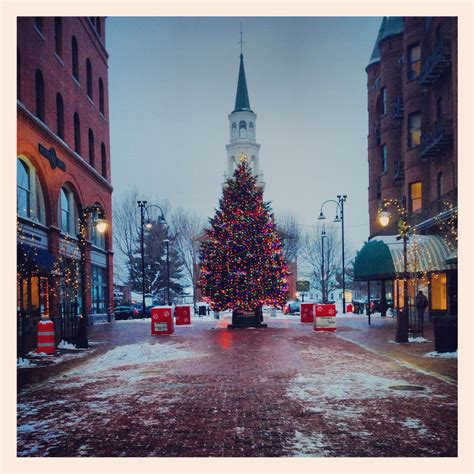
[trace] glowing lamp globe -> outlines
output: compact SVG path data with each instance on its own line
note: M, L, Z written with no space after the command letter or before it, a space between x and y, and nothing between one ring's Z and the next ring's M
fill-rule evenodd
M390 213L386 211L384 211L380 213L379 220L380 224L384 227L385 227L389 224L390 220Z
M102 234L103 233L106 231L107 227L107 222L103 219L99 219L96 224L96 228L98 232Z

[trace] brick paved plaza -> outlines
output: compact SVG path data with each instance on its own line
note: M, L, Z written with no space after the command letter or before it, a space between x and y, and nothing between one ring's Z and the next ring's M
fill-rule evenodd
M264 318L270 327L263 329L227 330L230 317L225 316L219 320L193 320L192 326L178 327L172 336L151 338L149 321L118 322L111 325L97 325L90 329L91 350L54 365L19 370L18 417L18 456L267 456L331 456L457 456L457 360L430 358L423 355L433 350L433 342L399 345L389 342L394 336L394 319L376 317L370 330L364 317L338 318L338 333L315 333L310 324L300 324L298 315L285 319ZM428 328L425 336L432 341Z

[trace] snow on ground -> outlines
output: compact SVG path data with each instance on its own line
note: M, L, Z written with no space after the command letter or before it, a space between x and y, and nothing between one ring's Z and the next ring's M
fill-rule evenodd
M417 430L421 435L425 435L429 432L428 431L425 425L419 420L417 419L407 418L403 421L401 421L401 424L411 429Z
M17 368L26 369L34 368L41 366L57 364L73 358L82 357L88 354L87 349L76 349L74 346L70 347L57 347L60 349L71 350L74 352L68 353L60 353L57 351L53 354L37 353L36 351L32 351L27 354L28 358L18 359L18 361L24 361L22 362L17 362ZM89 353L94 350L93 349L89 349Z
M431 342L431 341L425 338L420 336L421 337L409 337L408 342L413 343L418 343Z
M458 351L452 352L446 352L442 353L434 351L425 354L426 357L443 358L458 358Z
M23 358L22 359L21 357L17 359L17 367L25 368L26 367L30 367L34 365L29 359Z
M295 435L293 441L293 456L304 457L322 457L329 456L330 452L326 449L328 446L323 433L315 432L308 436L298 431L295 431Z

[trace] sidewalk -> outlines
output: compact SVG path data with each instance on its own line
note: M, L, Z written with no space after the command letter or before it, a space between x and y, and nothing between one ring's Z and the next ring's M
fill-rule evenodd
M433 322L425 321L423 331L423 337L427 341L398 344L394 342L396 330L396 317L382 317L378 315L371 315L371 326L368 325L368 319L366 315L353 315L348 316L337 316L337 336L355 343L373 352L413 366L419 369L440 377L448 382L457 383L457 369L458 363L457 358L431 357L425 355L435 351Z

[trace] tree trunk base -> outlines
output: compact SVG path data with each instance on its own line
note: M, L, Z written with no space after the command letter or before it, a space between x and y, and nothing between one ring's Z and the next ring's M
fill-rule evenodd
M267 324L263 323L263 317L262 313L261 308L257 308L254 312L247 312L233 311L232 316L232 323L227 326L228 329L235 329L252 327L257 328L264 328L268 327Z

